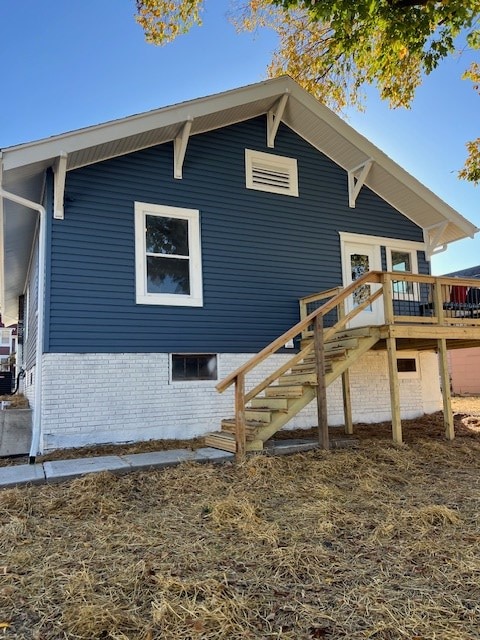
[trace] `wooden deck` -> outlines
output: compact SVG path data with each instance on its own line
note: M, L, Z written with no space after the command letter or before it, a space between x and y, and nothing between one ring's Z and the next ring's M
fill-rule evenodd
M480 346L480 290L476 279L444 278L406 273L368 272L346 288L335 288L300 299L300 321L216 386L220 392L235 384L235 402L234 417L223 421L220 432L209 434L206 438L207 444L236 453L240 460L246 451L261 450L264 442L285 425L291 418L316 397L318 411L319 447L328 448L327 402L326 387L341 375L346 433L353 433L350 395L349 368L369 350L383 350L387 353L392 421L392 437L397 444L402 442L397 353L403 351L433 351L438 352L446 438L454 438L447 356L447 350ZM300 351L252 390L245 389L245 376L259 364L275 353L293 339L298 341ZM361 324L375 304L384 320L379 324Z

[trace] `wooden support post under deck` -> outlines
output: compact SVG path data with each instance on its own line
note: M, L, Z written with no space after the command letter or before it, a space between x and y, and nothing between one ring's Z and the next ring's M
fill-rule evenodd
M236 429L235 433L236 443L236 461L241 462L245 459L246 447L246 435L245 412L245 375L241 372L237 377L235 383L235 413Z
M442 338L437 340L442 391L445 434L446 438L450 440L454 440L454 429L453 414L451 404L450 379L449 375L447 357L446 339Z
M398 444L402 444L402 430L400 408L399 382L397 366L396 339L389 336L386 340L388 361L391 406L392 420L392 433L393 441Z
M325 354L324 345L323 316L316 316L314 323L314 347L316 367L317 383L317 402L318 430L319 446L323 449L329 449L329 440L327 410L327 401L325 375Z
M342 386L343 404L344 416L345 434L352 435L354 431L353 431L352 408L351 404L350 383L349 370L347 369L342 375Z

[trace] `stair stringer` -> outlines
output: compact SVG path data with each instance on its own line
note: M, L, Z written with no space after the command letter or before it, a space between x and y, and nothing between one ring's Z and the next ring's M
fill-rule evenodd
M275 433L281 429L296 415L314 399L316 395L316 391L314 386L305 386L302 396L293 400L289 406L287 412L279 412L269 424L264 427L260 427L258 428L256 441L261 440L263 443L272 437ZM246 449L249 450L249 443L247 443Z
M261 440L265 442L284 426L296 415L316 397L316 386L305 386L304 394L289 405L287 412L278 413L268 425L258 428L256 441ZM375 345L381 336L379 330L373 330L370 336L361 338L360 337L358 346L350 351L346 359L335 361L332 370L325 375L325 383L327 387Z

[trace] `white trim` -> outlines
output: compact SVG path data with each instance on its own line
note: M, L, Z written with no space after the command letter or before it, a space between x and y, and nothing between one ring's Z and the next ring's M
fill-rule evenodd
M183 175L183 165L193 121L193 118L189 117L182 125L180 133L174 138L174 179L182 179Z
M66 177L67 161L68 157L66 152L62 151L53 166L54 178L54 208L53 215L54 219L64 220L64 198Z
M142 134L163 129L167 138L171 140L176 134L170 135L170 127L177 126L191 116L201 121L193 133L201 133L248 119L269 111L274 103L286 92L290 92L289 107L283 119L290 128L312 144L321 150L326 128L330 129L342 146L345 141L350 148L350 153L331 159L348 171L353 168L345 161L345 157L357 158L355 165L370 158L387 173L384 177L392 187L395 180L399 182L401 201L405 193L414 195L414 201L402 208L401 213L413 220L427 208L433 223L447 219L455 228L443 241L448 242L467 236L472 236L478 229L433 193L324 105L303 89L291 78L284 76L256 84L113 121L41 140L4 149L5 171L19 167L39 163L38 170L43 171L53 157L57 157L62 148L70 154L92 147L87 163L93 163L114 156L119 145L115 145L101 154L102 145L128 138L131 144L117 153L121 155L142 147ZM375 183L377 171L373 171L369 176L367 186L384 199L388 200L380 183ZM325 125L321 131L316 127L301 132L310 113ZM392 206L398 208L398 203L391 202ZM329 157L336 154L331 149Z
M392 262L392 251L396 251L406 253L410 255L411 265L411 270L404 273L418 274L418 261L417 250L415 247L409 248L404 243L401 247L393 243L385 247L387 271L394 272ZM393 300L420 301L420 292L418 283L413 283L413 290L410 294L409 292L400 293L393 290Z
M245 149L245 174L246 188L261 191L285 195L298 197L298 171L297 160L294 158L265 153L249 149ZM277 186L268 180L268 171L284 174L288 186ZM255 169L266 171L266 180L264 184L261 180L255 180Z
M373 159L369 159L357 167L348 171L348 180L349 202L349 208L355 208L357 198L361 189L364 184L373 163ZM357 176L359 170L360 174Z
M425 243L413 241L408 241L399 239L380 236L375 236L363 234L357 234L350 232L339 231L339 236L343 242L357 242L369 244L377 244L385 247L390 246L401 249L410 249L420 251L425 251Z
M448 222L443 222L427 227L423 230L424 239L426 247L425 251L427 260L430 260L433 255L444 252L447 248L447 244L441 244L440 239L448 226Z
M136 280L136 304L142 304L184 306L192 306L199 307L203 306L202 272L200 228L200 215L198 210L189 209L141 202L135 202L135 258ZM188 220L188 228L189 254L188 258L189 264L190 295L151 293L147 292L146 256L145 235L145 215L162 216Z
M288 90L279 100L274 107L267 112L267 146L270 148L274 148L275 139L289 96Z

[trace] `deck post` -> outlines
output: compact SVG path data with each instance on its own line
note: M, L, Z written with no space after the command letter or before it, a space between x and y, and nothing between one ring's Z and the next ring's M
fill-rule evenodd
M353 427L352 412L349 369L346 369L342 376L342 384L343 406L344 416L345 434L350 435L354 434Z
M391 406L392 420L392 433L393 441L397 444L402 444L402 430L400 408L399 382L397 365L396 340L393 336L386 339L388 363Z
M241 462L245 459L246 449L246 435L245 412L245 374L241 373L237 375L235 382L235 425L236 453L236 461Z
M393 291L391 275L387 273L384 274L382 274L383 282L384 311L384 321L387 326L394 323Z
M327 410L327 399L325 377L325 358L324 339L323 316L317 315L314 320L314 346L316 367L317 385L317 404L318 426L318 436L320 448L329 450L329 440Z
M451 404L451 400L450 381L447 358L447 352L446 339L442 338L437 341L442 392L443 404L443 409L445 432L445 437L449 440L453 440L455 435L454 430L453 414Z

